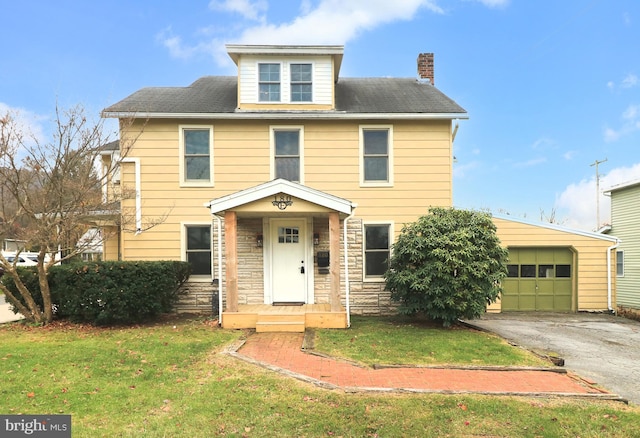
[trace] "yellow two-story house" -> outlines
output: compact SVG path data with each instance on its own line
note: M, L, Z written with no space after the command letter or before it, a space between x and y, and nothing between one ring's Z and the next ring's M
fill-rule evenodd
M227 45L228 54L237 66L238 76L211 76L200 78L188 87L144 88L104 110L104 116L136 121L121 125L121 144L130 140L127 151L105 150L104 161L119 160L120 168L110 186L136 193L122 200L121 209L134 217L126 230L118 230L105 245L104 259L143 260L173 259L190 261L193 271L180 307L184 311L203 310L218 306L223 327L256 327L267 330L278 318L273 315L287 312L298 315L287 321L292 330L305 326L347 327L350 313L367 314L386 313L393 307L383 279L394 238L404 224L415 220L432 206L452 206L452 164L453 122L468 118L465 110L433 86L433 54L419 54L417 78L340 78L343 46L285 46ZM156 226L147 229L144 222L159 217Z

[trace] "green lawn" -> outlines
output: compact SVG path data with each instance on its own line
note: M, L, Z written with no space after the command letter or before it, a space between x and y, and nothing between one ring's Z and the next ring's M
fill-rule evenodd
M547 366L554 366L549 362L525 350L513 347L495 335L466 328L453 326L448 328L399 316L389 317L361 317L354 316L349 330L316 330L315 349L333 356L348 358L367 365L382 364L446 365Z
M0 326L0 414L72 414L73 437L209 437L216 436L279 437L413 437L422 436L454 437L467 436L570 437L632 437L640 435L640 409L620 403L565 399L538 399L460 395L395 394L352 394L322 389L221 354L220 349L243 336L243 332L220 330L208 320L180 319L153 325L130 328L103 329L67 324L55 324L42 328L17 323Z

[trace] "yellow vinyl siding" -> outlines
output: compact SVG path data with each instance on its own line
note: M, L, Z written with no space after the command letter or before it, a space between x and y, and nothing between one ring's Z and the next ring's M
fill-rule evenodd
M614 242L593 237L573 233L504 219L494 218L494 222L497 227L497 233L503 247L561 247L572 248L575 254L572 275L576 280L574 296L577 300L575 307L577 311L586 311L607 310L608 303L607 298L608 289L607 276L607 249L612 246ZM615 255L611 259L613 272L615 275ZM497 310L494 305L490 310Z
M213 126L214 187L180 187L179 166L179 126L189 125L182 120L164 120L150 120L144 125L136 125L142 132L127 156L139 158L141 165L141 192L143 221L167 216L164 222L151 231L135 235L130 232L123 233L122 240L123 256L127 259L180 259L180 224L212 220L203 203L265 182L270 179L270 127L283 125L282 121L266 120L247 121L199 120L197 124ZM356 216L366 221L393 221L397 234L405 223L414 221L420 216L426 214L430 206L448 206L452 205L450 121L384 121L385 125L393 125L394 181L393 187L360 187L359 127L368 122L354 121L297 121L293 124L304 127L304 175L305 185L357 203ZM122 187L135 188L133 163L123 163L121 175ZM123 211L132 216L135 210L134 198L123 201Z

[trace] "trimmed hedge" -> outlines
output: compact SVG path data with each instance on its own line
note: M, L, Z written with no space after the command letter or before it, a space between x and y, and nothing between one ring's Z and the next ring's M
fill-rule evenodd
M57 317L70 319L75 322L84 322L99 325L134 324L152 319L162 313L171 311L178 299L178 289L189 277L190 267L187 262L166 261L150 262L136 262L107 261L54 266L49 272L49 283ZM31 291L39 291L34 269L21 270L20 275L27 280ZM41 306L42 300L41 293L34 293L34 298ZM11 290L16 290L13 281L5 281ZM36 288L32 287L34 277Z

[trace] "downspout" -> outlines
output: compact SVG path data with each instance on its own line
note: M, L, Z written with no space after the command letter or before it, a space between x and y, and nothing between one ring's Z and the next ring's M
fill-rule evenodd
M222 221L220 217L216 214L212 214L212 216L216 222L216 230L218 238L217 240L218 278L218 325L221 325L222 321L222 314L223 292L222 269Z
M349 328L351 324L350 317L350 290L349 273L348 252L347 229L348 222L355 214L355 209L357 206L357 204L352 204L352 209L350 215L344 219L343 224L343 235L344 253L345 275L345 294L346 306L347 324L347 328Z
M615 244L607 249L607 287L608 291L607 298L608 310L613 313L612 302L612 280L611 257L611 252L619 247L620 243L621 243L619 239Z
M120 160L121 162L128 163L134 163L135 179L135 198L136 212L135 216L136 220L136 228L135 235L141 234L142 230L141 200L141 167L140 158L135 158L125 157Z

